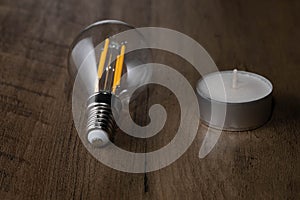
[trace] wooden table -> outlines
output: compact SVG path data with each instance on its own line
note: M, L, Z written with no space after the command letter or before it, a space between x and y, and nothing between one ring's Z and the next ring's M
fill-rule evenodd
M184 0L91 0L87 1L73 0L0 0L0 70L0 142L0 199L300 199L300 91L300 2L295 0L288 1L282 0L268 1L248 0L244 1L232 0L224 1ZM188 35L200 43L210 54L220 69L231 69L235 67L244 70L252 71L265 76L271 80L274 86L275 107L272 118L265 126L253 131L236 133L224 131L217 144L207 157L199 159L198 155L206 127L201 124L196 138L184 155L170 166L154 172L139 174L119 172L104 165L91 156L81 143L73 124L70 101L67 97L67 60L68 48L74 38L82 28L97 20L109 18L123 20L138 27L151 26L170 28ZM147 124L147 107L154 103L160 103L165 106L168 112L168 120L163 130L156 136L147 140L137 139L122 135L118 139L121 146L135 152L148 152L164 146L171 140L178 127L180 117L178 104L173 94L165 88L156 86L149 86L146 93L141 94L140 100L147 100L147 106L132 106L137 108L133 118L140 125ZM200 76L186 61L163 51L156 59L161 62L171 64L189 79L193 87Z

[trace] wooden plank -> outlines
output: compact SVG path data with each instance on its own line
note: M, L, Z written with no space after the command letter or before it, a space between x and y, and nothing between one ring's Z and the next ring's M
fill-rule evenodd
M0 199L183 199L300 199L299 131L300 127L299 59L300 25L299 2L279 0L275 1L201 1L141 0L84 1L34 0L12 1L1 0L0 5L0 70ZM206 133L206 126L200 125L196 139L184 155L173 164L163 169L145 174L131 174L117 171L103 165L90 155L81 142L73 125L70 102L67 97L67 61L68 47L81 28L97 20L106 18L120 19L136 26L158 26L170 28L180 31L190 36L204 46L221 69L232 69L233 67L258 73L268 77L274 85L275 108L271 121L261 128L253 131L238 133L224 132L212 152L205 159L199 159L198 155L201 144ZM135 152L147 152L156 150L167 144L175 135L180 117L178 102L173 94L165 88L152 85L147 88L130 107L136 111L132 118L141 126L148 123L147 111L153 103L162 103L168 112L168 120L163 130L155 136L146 140L128 137L118 129L116 140L116 144L125 149ZM200 76L186 61L168 53L157 51L155 59L159 62L172 66L185 76L194 87ZM141 102L147 102L143 107Z

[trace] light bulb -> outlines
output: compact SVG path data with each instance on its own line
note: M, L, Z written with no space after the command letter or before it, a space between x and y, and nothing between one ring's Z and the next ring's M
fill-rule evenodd
M115 127L115 122L113 114L113 109L118 110L114 113L118 113L122 108L122 102L128 103L133 97L126 96L126 88L131 87L135 87L145 81L151 76L151 72L147 71L143 74L136 77L132 69L140 65L148 62L151 55L150 50L142 51L134 51L126 54L127 49L130 49L132 38L136 44L145 42L143 36L131 26L123 22L114 20L106 20L94 23L83 30L74 41L70 49L68 68L71 79L74 84L73 89L72 103L73 117L77 131L81 134L86 134L86 140L94 147L104 147L112 138ZM117 37L120 33L130 30L130 38ZM126 81L120 82L122 75L126 76ZM122 87L119 86L122 82Z

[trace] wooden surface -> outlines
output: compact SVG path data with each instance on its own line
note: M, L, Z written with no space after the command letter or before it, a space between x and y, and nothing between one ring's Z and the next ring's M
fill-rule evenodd
M295 0L267 1L209 0L101 0L0 0L0 125L0 199L300 199L300 91L300 2ZM221 69L232 69L233 66L264 75L271 80L274 86L275 109L272 118L265 126L253 131L237 133L224 132L212 152L202 160L197 157L205 133L205 127L201 125L195 140L186 153L173 164L161 170L145 174L129 174L110 169L93 158L84 147L76 132L72 120L70 103L66 97L67 65L68 48L77 33L84 27L95 21L109 18L123 20L138 27L147 26L157 26L175 29L189 35L203 45ZM179 114L176 99L166 88L149 88L155 92L143 94L140 98L147 98L148 106L153 103L162 103L168 111L168 121L162 132L149 140L123 139L132 151L151 151L163 146L170 141L178 127ZM167 54L162 54L156 58L162 62L173 63L194 85L200 76L183 60L169 58ZM142 107L136 111L134 118L138 124L147 124L146 108Z

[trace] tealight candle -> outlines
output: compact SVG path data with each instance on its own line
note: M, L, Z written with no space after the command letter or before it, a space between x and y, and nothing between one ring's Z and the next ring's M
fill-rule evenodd
M198 95L201 119L203 122L211 127L232 131L240 131L254 129L266 123L270 117L272 109L272 93L273 87L270 81L258 74L242 71L235 70L231 71L225 71L217 72L205 75L198 83L196 88ZM220 117L224 116L223 111L226 111L225 120L219 119ZM213 117L211 109L213 105L215 108Z

